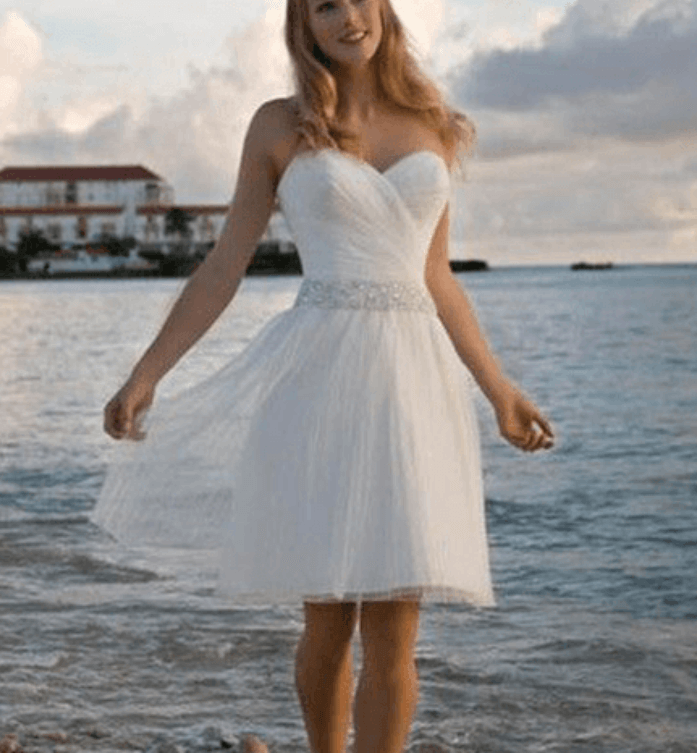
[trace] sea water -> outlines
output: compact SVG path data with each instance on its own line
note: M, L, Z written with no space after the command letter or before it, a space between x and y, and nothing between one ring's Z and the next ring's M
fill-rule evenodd
M559 438L554 452L528 456L500 441L490 409L480 399L486 497L498 607L479 611L460 605L424 607L417 653L422 688L409 750L524 752L695 752L697 741L697 266L664 266L577 273L563 268L505 269L460 277L504 366L551 416ZM293 686L293 651L302 626L300 607L241 609L214 596L210 575L192 559L161 551L156 569L148 552L127 552L88 521L114 444L101 430L101 409L156 332L183 280L140 280L4 282L0 286L0 735L16 732L27 751L205 751L237 746L244 732L258 732L278 751L308 750ZM298 278L246 279L236 300L209 334L162 384L162 393L173 393L209 374L239 352L272 315L292 304Z

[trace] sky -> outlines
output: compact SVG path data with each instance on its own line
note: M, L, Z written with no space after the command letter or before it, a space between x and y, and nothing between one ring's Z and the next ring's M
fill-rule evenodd
M451 256L485 258L493 264L564 264L576 261L654 262L697 261L697 0L576 0L568 3L542 0L393 0L412 36L424 66L442 87L451 103L475 120L479 136L475 155L467 164L467 180L454 191ZM228 202L232 194L243 137L250 118L261 102L293 91L281 32L284 3L279 0L210 0L200 5L187 0L121 0L117 5L83 0L0 0L0 166L48 164L143 164L170 181L180 202Z

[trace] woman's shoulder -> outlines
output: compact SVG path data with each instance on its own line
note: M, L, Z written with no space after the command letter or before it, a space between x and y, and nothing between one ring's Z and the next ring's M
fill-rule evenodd
M253 117L250 126L250 132L271 142L296 138L298 134L299 114L299 108L295 97L287 97L268 100L259 107Z
M257 110L252 119L249 130L249 137L265 152L271 157L276 164L279 174L300 145L301 137L298 130L299 120L299 109L297 101L294 97L272 99L263 103Z
M278 127L293 127L297 125L299 114L299 106L296 96L281 98L276 98L266 101L259 106L254 116L253 121L258 121Z

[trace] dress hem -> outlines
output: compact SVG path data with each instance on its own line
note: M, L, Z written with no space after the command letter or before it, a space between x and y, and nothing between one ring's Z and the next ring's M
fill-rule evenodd
M496 603L492 592L484 593L475 593L459 588L443 586L420 586L406 587L381 591L320 593L304 593L293 590L236 591L227 589L222 585L216 590L225 598L239 604L262 605L297 604L301 602L326 604L351 602L355 603L385 601L415 601L432 604L447 604L462 603L478 609L495 607Z

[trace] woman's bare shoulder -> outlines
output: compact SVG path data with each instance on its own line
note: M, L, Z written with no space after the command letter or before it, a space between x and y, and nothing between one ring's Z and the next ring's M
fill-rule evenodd
M255 124L276 130L294 130L297 126L299 109L296 97L287 97L268 100L260 105L255 114L253 120Z
M259 149L267 154L274 161L279 175L297 149L301 139L298 130L299 118L297 100L293 97L270 100L262 104L257 110L250 125L248 138L254 141Z

